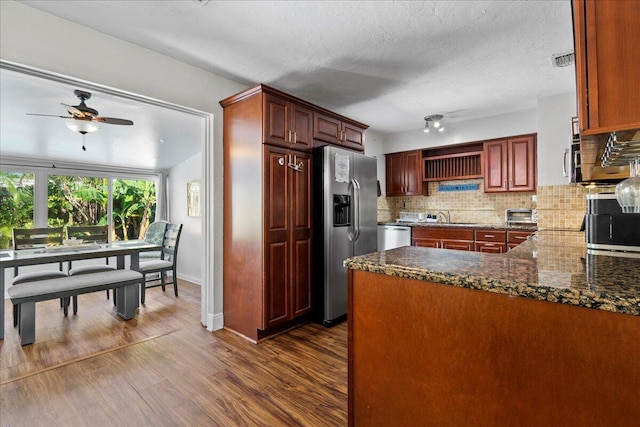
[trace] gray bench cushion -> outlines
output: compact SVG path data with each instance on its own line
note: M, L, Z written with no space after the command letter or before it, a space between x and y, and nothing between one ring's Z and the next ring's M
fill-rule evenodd
M35 301L35 302L93 292L101 290L114 288L142 282L142 274L136 271L123 269L117 270L50 279L26 283L9 288L8 292L13 304L19 304L26 301Z
M115 266L105 265L90 265L73 268L69 270L68 275L70 276L93 273L116 270Z
M46 271L27 273L20 274L12 280L12 285L15 285L30 282L56 278L62 277L66 277L67 275L66 273L59 271L51 270Z

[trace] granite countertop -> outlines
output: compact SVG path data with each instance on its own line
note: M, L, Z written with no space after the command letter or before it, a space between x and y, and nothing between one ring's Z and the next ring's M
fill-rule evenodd
M416 247L410 246L358 256L345 260L344 264L347 268L433 282L509 295L517 296L633 315L640 315L640 258L620 257L587 253L583 232L544 230L540 231L518 246L505 254L496 254Z
M381 222L377 224L380 225L407 226L410 227L444 227L467 228L496 229L522 230L529 231L537 231L537 224L512 224L508 225L504 223L500 224L490 224L468 223L444 223L422 222Z

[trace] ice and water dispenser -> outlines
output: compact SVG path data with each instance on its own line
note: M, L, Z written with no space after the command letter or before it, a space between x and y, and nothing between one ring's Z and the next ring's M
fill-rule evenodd
M350 223L351 214L350 216L351 199L350 195L334 194L333 197L333 227L339 227L348 226L352 223Z

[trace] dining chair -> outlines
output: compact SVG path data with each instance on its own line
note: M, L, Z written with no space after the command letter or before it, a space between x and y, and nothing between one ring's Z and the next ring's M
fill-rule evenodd
M12 231L12 242L14 251L43 248L55 245L61 245L63 242L63 227L45 227L43 228L14 228ZM63 270L63 263L59 262L59 270L50 270L19 274L19 267L14 267L14 277L12 281L12 286L18 285L24 283L61 277L66 277L67 275ZM17 326L18 307L13 305L14 327ZM68 313L68 302L61 299L61 306L64 310L65 317Z
M165 285L172 284L174 289L175 296L178 297L177 271L177 261L178 247L182 228L182 224L175 224L167 223L164 235L160 259L144 261L140 262L139 270L143 275L143 280L141 286L141 303L145 304L145 292L146 288L161 286L163 291L165 291ZM167 281L167 274L170 270L172 276L170 281ZM154 273L159 273L158 277L149 278L148 276Z
M108 243L108 225L96 226L66 226L66 235L68 240L77 239L75 240L80 240L84 243ZM97 272L110 270L115 268L108 265L109 261L108 256L106 259L106 266L95 265L91 265L84 267L76 268L75 274L78 274L81 270L86 268L91 272ZM72 275L72 262L68 261L69 275Z
M144 242L157 245L162 245L166 229L169 223L163 220L159 220L151 223L145 232L144 237ZM139 254L140 260L161 259L161 251L151 251L147 252L142 252Z
M74 239L81 240L86 243L108 243L108 225L93 225L91 226L66 226L66 233L67 239ZM114 266L109 265L109 258L105 257L105 264L87 265L73 268L71 260L68 263L68 274L69 276L115 270ZM77 314L78 305L77 300L77 296L73 296L73 306L74 314ZM107 300L110 296L109 290L106 290Z

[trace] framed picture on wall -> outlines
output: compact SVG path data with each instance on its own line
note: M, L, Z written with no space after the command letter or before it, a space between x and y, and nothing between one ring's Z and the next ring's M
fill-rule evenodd
M200 193L201 185L200 180L195 180L187 182L187 212L188 216L199 217L201 214L201 201Z

